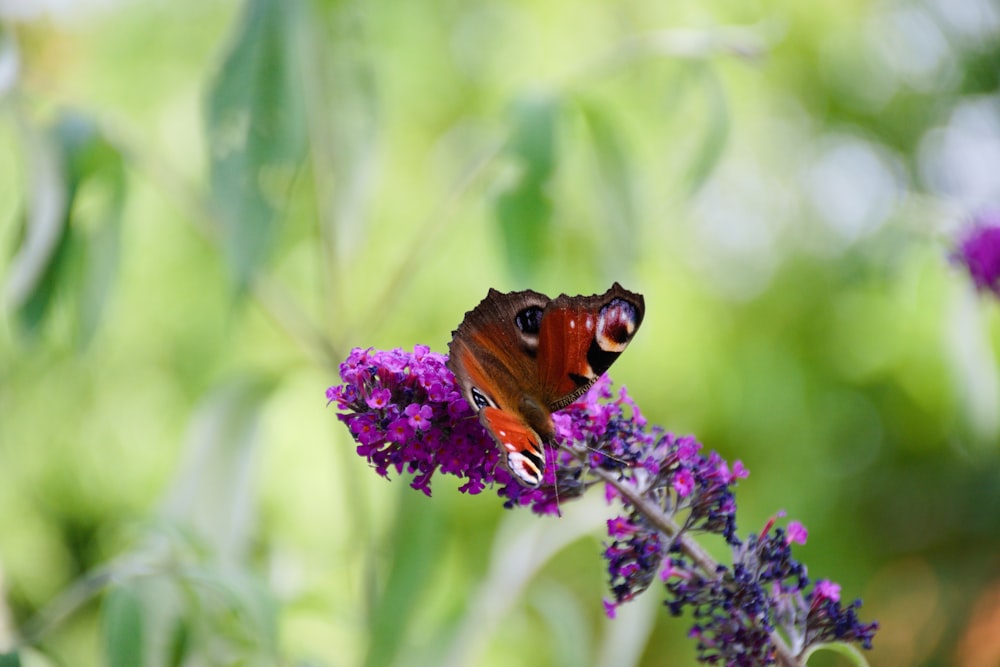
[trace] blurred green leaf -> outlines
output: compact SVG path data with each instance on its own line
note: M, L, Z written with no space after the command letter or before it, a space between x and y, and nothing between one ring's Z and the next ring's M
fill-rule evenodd
M366 224L377 175L378 140L383 119L379 103L377 73L350 5L333 1L328 8L314 2L308 5L309 17L302 39L305 105L308 122L309 155L316 193L315 198L322 227L335 253L334 262L344 261L356 255L370 229Z
M113 285L120 261L121 224L126 192L126 181L123 160L120 152L105 139L91 119L78 113L65 112L61 115L54 129L67 157L71 202L69 229L74 242L71 248L76 273L72 291L78 342L82 347L89 343L97 329Z
M23 331L31 337L38 335L58 296L62 294L76 317L78 343L83 346L94 336L118 267L121 218L126 188L121 154L107 142L89 117L74 111L62 111L52 126L40 132L25 126L23 133L32 164L31 191L25 213L22 241L8 274L6 294L8 302L15 310ZM105 196L99 200L85 200L100 188ZM85 196L84 201L94 201L94 206L81 205L81 191Z
M567 667L588 664L592 649L588 636L588 620L581 610L581 601L575 598L569 590L551 581L547 581L535 588L531 599L532 603L541 614L551 631L553 664Z
M615 124L603 108L594 103L579 99L579 106L590 132L594 154L600 178L598 186L605 212L604 220L607 224L601 238L607 245L607 258L614 262L613 273L618 274L630 263L637 253L637 222L636 205L629 159Z
M192 526L198 536L210 546L213 554L225 562L240 562L246 553L254 524L255 474L258 455L257 429L262 406L272 387L270 382L259 379L247 379L232 382L217 389L203 401L192 421L186 443L184 456L167 497L165 511L168 517L182 524Z
M188 618L181 616L176 619L169 641L167 660L166 664L170 667L183 667L191 650L191 633Z
M512 130L507 152L519 171L513 183L499 194L495 202L495 210L506 252L507 265L514 276L529 282L536 274L549 250L553 204L546 190L556 163L556 129L561 106L559 98L543 95L520 98L512 109Z
M850 663L859 667L868 667L869 663L865 657L859 649L853 645L842 642L831 642L812 646L804 655L802 664L807 665L810 657L815 654L825 652L835 653L848 659Z
M5 302L15 313L25 333L33 336L37 334L50 307L64 262L69 241L67 213L70 197L64 162L65 158L55 137L47 132L23 122L21 132L25 155L29 161L28 192L18 248L8 270L5 282Z
M207 102L207 137L210 154L211 199L221 230L223 246L238 288L245 288L259 265L266 260L276 235L276 221L285 204L293 179L305 153L305 129L298 45L303 28L301 17L303 9L300 0L247 0L230 46L215 79L210 85Z
M408 626L417 616L415 612L418 602L442 557L443 548L446 543L444 527L440 515L411 488L400 484L398 491L397 514L394 532L394 543L390 552L394 557L381 597L376 600L370 610L369 622L370 626L368 649L364 664L368 667L379 667L392 664L407 633Z
M530 180L543 181L549 177L554 169L556 157L556 130L562 101L553 95L539 93L524 96L516 100L511 111L512 119L512 131L508 150L524 167Z
M528 182L500 195L496 202L496 209L506 253L507 264L512 274L524 281L531 281L550 250L547 246L550 236L550 228L553 206L550 198L537 183Z
M700 189L722 157L728 142L730 120L725 90L713 67L707 63L700 63L694 66L694 73L704 92L705 120L703 139L687 170L688 189L693 193Z
M6 653L0 654L0 667L21 667L21 663L20 654L17 652Z
M212 637L229 639L235 647L246 649L249 655L277 656L278 650L278 606L272 595L256 577L239 568L212 565L187 568L183 571L184 582L202 603L203 610L210 624L209 633Z
M108 591L103 606L103 617L102 621L104 640L104 645L108 667L138 667L143 664L143 644L144 638L142 610L137 594L127 586L117 586Z

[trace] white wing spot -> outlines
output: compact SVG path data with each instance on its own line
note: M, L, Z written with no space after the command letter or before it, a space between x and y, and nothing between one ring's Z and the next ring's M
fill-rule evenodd
M507 435L506 431L500 430L499 431L499 436L500 434L503 438L504 437Z
M570 329L575 329L576 323L576 321L574 320L570 320L569 325Z

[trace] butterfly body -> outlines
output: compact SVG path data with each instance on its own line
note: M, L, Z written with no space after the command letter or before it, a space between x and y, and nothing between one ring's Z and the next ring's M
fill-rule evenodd
M643 320L644 298L615 284L605 294L589 296L560 296L554 299L533 291L502 293L491 289L486 298L464 318L450 342L448 365L457 378L468 403L477 411L481 422L506 455L505 461L512 474L527 487L540 485L544 472L543 442L551 442L555 434L551 413L570 404L591 387L626 347Z

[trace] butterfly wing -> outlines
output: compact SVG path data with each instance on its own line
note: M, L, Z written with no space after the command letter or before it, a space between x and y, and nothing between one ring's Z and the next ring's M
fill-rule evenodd
M468 312L456 331L450 344L448 365L459 381L466 399L477 411L489 405L510 411L518 411L523 394L538 392L538 373L535 359L537 350L539 325L544 308L551 301L545 295L531 291L503 293L491 289L486 298L474 309Z
M547 296L531 291L504 293L491 290L486 298L473 310L467 313L449 345L448 365L458 380L467 401L479 414L481 422L504 452L508 469L525 485L536 486L541 482L544 469L544 457L541 442L552 437L553 428L549 411L538 397L541 392L536 361L539 328L542 314L549 301Z
M506 454L506 464L511 473L527 486L536 487L542 483L545 463L540 436L519 417L511 413L492 407L485 407L480 412L480 421Z
M540 398L553 411L565 407L587 391L613 363L627 346L641 324L644 314L644 299L641 295L627 291L615 282L608 291L601 295L569 297L563 294L549 303L542 315L538 338L537 357L539 383L544 392Z

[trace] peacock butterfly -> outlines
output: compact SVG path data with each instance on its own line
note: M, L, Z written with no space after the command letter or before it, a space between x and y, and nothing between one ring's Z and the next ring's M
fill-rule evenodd
M644 311L643 295L628 292L616 282L604 294L589 296L561 296L553 299L532 290L504 293L491 289L485 299L472 311L467 312L449 344L448 366L457 378L467 401L479 414L480 421L506 455L505 462L512 475L526 486L537 487L543 480L545 461L542 443L553 441L555 429L550 413L565 407L584 394L624 351L642 322Z

